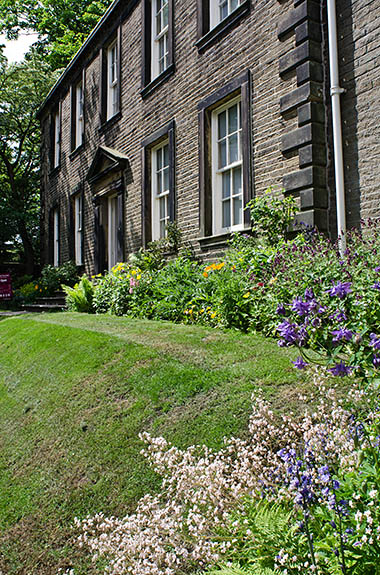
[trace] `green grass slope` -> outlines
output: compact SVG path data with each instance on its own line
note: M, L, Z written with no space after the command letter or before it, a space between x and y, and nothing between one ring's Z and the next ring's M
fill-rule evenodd
M139 321L122 318L62 313L4 319L0 323L0 571L9 575L54 575L59 568L76 567L76 573L90 575L96 571L73 543L72 521L75 516L81 517L98 511L119 515L131 510L140 495L158 488L158 480L140 455L141 445L137 434L143 430L162 435L184 447L195 442L218 447L224 435L243 434L249 416L250 395L260 386L277 410L285 410L295 405L297 392L309 384L290 365L292 352L278 348L277 343L258 336L159 322Z

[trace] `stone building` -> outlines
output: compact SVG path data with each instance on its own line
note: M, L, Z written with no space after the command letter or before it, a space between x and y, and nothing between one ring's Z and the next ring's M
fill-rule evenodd
M42 131L42 255L44 263L60 264L72 258L89 273L106 270L149 241L163 237L167 222L174 220L199 253L209 257L224 246L231 232L247 229L250 215L243 209L248 200L271 186L274 191L282 189L298 197L301 220L336 236L335 179L331 104L327 0L115 0L50 92L39 112ZM347 226L358 226L362 217L379 216L380 134L380 0L338 0L336 8L341 95L346 211Z

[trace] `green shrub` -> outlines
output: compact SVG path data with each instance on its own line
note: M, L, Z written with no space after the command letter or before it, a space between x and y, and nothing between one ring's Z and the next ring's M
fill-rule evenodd
M36 298L43 296L43 288L38 284L34 280L23 285L14 291L13 297L13 301L17 304L21 305L35 302Z
M273 195L273 191L270 187L264 195L255 197L247 204L246 208L250 210L250 214L253 233L258 237L262 237L272 245L276 244L280 241L285 238L291 224L297 212L297 205L293 196L281 197Z
M95 290L94 286L84 274L80 281L72 287L62 284L62 288L66 295L66 302L69 310L72 311L92 313L94 312L93 303L93 299Z
M38 282L46 295L52 295L57 291L61 289L61 284L72 286L79 280L78 275L77 268L74 262L70 261L58 266L46 265L42 271Z

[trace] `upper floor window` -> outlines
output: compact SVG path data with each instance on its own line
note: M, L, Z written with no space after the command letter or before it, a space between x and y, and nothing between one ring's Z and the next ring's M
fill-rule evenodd
M100 59L101 69L100 92L101 97L100 108L100 121L102 125L113 118L118 117L121 107L120 97L121 93L121 27L119 26L111 41L102 48Z
M76 116L75 139L75 143L77 148L82 144L83 140L83 127L84 123L83 110L83 87L82 82L79 82L76 87Z
M217 234L226 231L235 231L242 228L243 222L243 187L242 174L243 168L242 145L241 110L240 97L229 102L216 110L212 114L212 173L213 211L213 233Z
M119 110L118 94L119 88L119 81L118 52L117 40L116 40L107 48L107 120L116 115Z
M198 0L198 38L196 44L200 51L206 49L216 41L222 37L231 29L239 23L243 17L249 13L250 9L251 0Z
M241 0L210 0L210 28L214 28L220 22L226 18L241 4Z
M58 107L52 115L51 122L51 165L53 169L58 167L60 163L61 141L61 127L60 108Z
M143 8L143 88L142 93L143 97L148 93L174 71L173 54L173 0L144 0L142 4Z
M153 79L165 71L168 65L168 42L169 20L169 9L168 0L152 0L152 79Z
M71 149L74 150L78 148L83 144L84 138L84 74L83 78L72 87L71 100Z

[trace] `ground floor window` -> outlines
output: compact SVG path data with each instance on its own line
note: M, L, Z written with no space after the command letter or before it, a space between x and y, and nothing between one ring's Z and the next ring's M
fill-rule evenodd
M118 216L118 201L117 194L108 198L108 264L108 268L110 271L112 267L116 265L117 261L117 242Z
M60 224L59 209L55 208L53 211L53 265L57 267L60 263L59 258L60 260Z
M75 261L77 266L83 265L83 196L81 193L75 196L74 203L74 211L75 215L74 217L75 223Z
M152 236L153 241L166 236L166 227L170 220L169 209L169 195L170 191L169 180L169 172L170 168L169 161L169 144L167 140L152 149Z
M175 217L175 130L174 120L149 136L142 142L144 167L143 168L143 244L166 237L168 223L174 221Z
M213 211L213 230L215 234L227 231L235 231L241 229L243 222L243 186L242 173L243 169L242 146L241 107L241 100L239 96L212 112L212 173Z
M220 88L198 104L199 136L200 147L199 152L199 189L200 206L199 221L201 238L223 235L249 227L250 221L249 212L243 209L251 198L251 156L250 73L248 70L241 75Z

